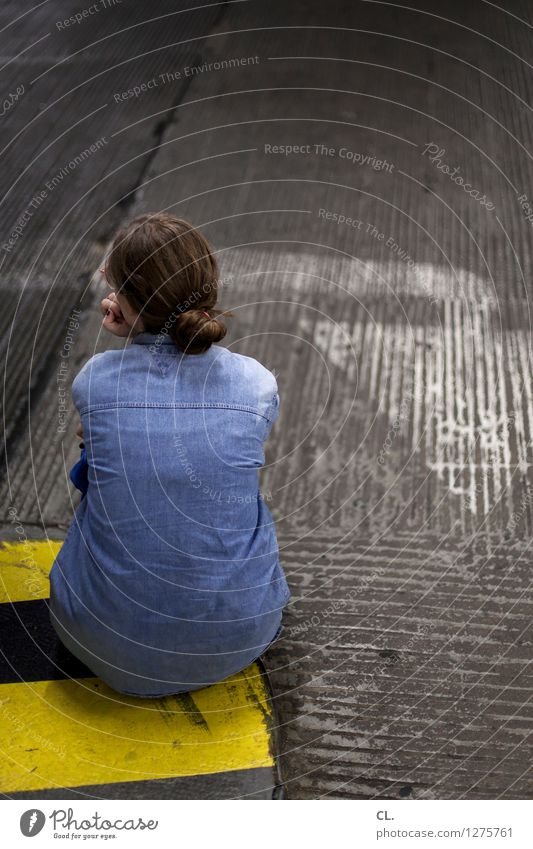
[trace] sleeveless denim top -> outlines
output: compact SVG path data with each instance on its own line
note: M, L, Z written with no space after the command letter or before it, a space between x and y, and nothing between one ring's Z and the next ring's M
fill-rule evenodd
M82 421L89 468L89 490L77 510L51 572L51 618L58 635L71 652L114 689L140 696L155 696L192 690L213 683L239 671L263 652L279 632L282 610L290 595L280 563L274 523L259 487L258 470L264 463L264 443L278 414L279 398L275 376L255 360L215 345L201 355L182 354L165 334L140 333L126 349L98 354L87 362L73 382L73 399Z

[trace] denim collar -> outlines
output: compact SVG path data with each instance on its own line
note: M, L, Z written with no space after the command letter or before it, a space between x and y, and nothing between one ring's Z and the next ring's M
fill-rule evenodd
M157 333L142 332L135 335L132 340L132 344L151 345L158 347L161 345L170 345L174 346L175 344L169 334L161 332Z

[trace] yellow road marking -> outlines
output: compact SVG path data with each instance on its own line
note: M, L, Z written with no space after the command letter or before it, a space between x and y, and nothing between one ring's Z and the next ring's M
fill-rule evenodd
M269 722L271 714L267 691L259 667L254 663L245 670L219 684L189 694L148 701L120 696L97 678L10 684L0 685L0 745L4 754L0 768L0 790L5 793L50 788L165 778L273 766L273 760L269 745Z
M244 671L215 686L184 695L155 700L142 700L119 695L97 678L6 684L0 685L0 747L4 754L0 768L0 791L6 793L50 788L174 777L273 766L269 728L271 713L267 690L259 666L253 664ZM19 543L4 543L0 549L0 602L32 600L49 597L49 571L63 541L29 540Z
M27 540L16 543L4 542L0 548L0 603L12 601L26 601L49 597L49 573L54 560L62 545L62 541L50 540Z

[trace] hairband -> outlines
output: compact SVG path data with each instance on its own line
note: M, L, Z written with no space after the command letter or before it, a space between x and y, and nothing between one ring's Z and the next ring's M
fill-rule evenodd
M176 311L180 314L182 314L190 310L192 308L189 306L182 307L179 303L176 307ZM211 320L212 318L208 312L204 310L202 310L202 314L206 316Z

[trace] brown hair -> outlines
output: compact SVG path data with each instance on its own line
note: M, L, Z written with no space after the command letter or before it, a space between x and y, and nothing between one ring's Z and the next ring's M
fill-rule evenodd
M202 354L213 344L223 339L227 331L225 325L215 316L232 314L215 308L218 294L218 264L205 237L187 221L164 212L138 216L117 232L106 265L107 279L118 293L124 295L132 308L140 314L146 331L154 333L167 333L179 348L189 354Z

